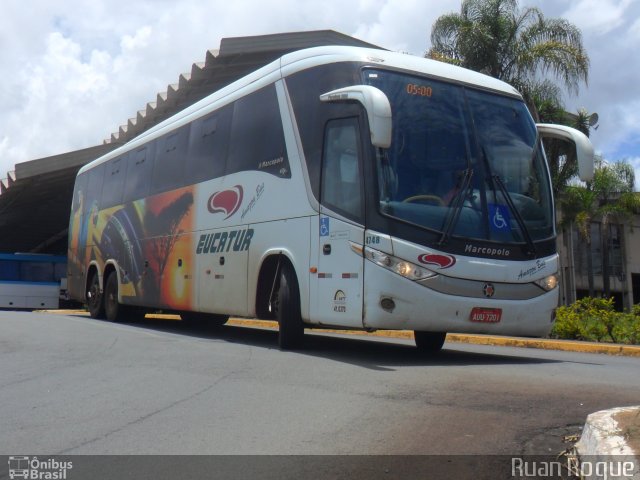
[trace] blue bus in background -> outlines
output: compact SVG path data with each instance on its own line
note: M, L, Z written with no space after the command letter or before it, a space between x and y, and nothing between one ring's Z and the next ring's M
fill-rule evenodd
M13 254L0 254L0 309L21 310L50 309L58 309L61 301L66 299L66 280L67 256L40 254L27 254L15 253Z

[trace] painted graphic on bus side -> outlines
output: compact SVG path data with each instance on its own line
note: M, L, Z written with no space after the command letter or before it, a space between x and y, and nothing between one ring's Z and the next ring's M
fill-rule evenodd
M115 259L120 268L121 292L124 297L136 297L136 302L163 306L174 309L189 308L193 304L194 294L189 281L194 265L193 236L185 232L192 232L194 227L194 187L186 187L99 211L95 203L87 208L86 214L82 215L84 196L79 192L79 200L71 217L70 232L79 232L78 241L70 245L69 262L75 263L78 271L95 260L101 266L106 259Z

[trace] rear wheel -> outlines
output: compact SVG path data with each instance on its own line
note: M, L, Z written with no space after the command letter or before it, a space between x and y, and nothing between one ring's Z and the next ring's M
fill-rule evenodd
M112 271L108 276L105 283L104 294L104 308L107 320L114 322L118 321L121 313L121 307L118 301L118 281L116 272Z
M276 317L279 325L279 334L278 339L280 349L285 350L300 348L303 342L304 328L301 316L299 287L295 273L292 268L288 264L284 264L281 269L279 286L275 302Z
M102 292L100 291L99 278L98 273L94 271L92 274L88 284L86 295L87 306L91 317L97 319L103 319L105 314L104 307L104 302Z
M435 353L441 350L445 341L446 336L446 332L436 332L414 331L415 344L419 351L426 353Z

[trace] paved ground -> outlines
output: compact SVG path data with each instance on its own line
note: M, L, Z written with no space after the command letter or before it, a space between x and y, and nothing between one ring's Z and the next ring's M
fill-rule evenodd
M471 454L510 455L558 453L563 447L562 436L579 433L588 413L610 407L636 404L640 395L640 358L543 350L448 343L440 356L431 359L418 356L410 340L325 334L312 335L304 352L282 352L277 349L276 331L227 325L220 330L189 328L179 322L149 319L138 325L101 322L83 316L0 312L0 454L248 454L350 454L360 455Z

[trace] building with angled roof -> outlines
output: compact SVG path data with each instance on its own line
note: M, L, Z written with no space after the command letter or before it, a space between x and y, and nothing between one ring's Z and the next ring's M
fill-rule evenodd
M179 76L177 83L170 84L165 92L158 93L155 100L148 103L100 145L84 149L20 163L0 181L0 252L21 252L67 254L67 233L74 181L78 171L82 166L127 142L181 110L189 106L238 79L288 53L305 48L331 45L356 46L381 49L379 47L332 30L321 30L221 39L219 49L206 51L204 62L194 63L190 71Z

